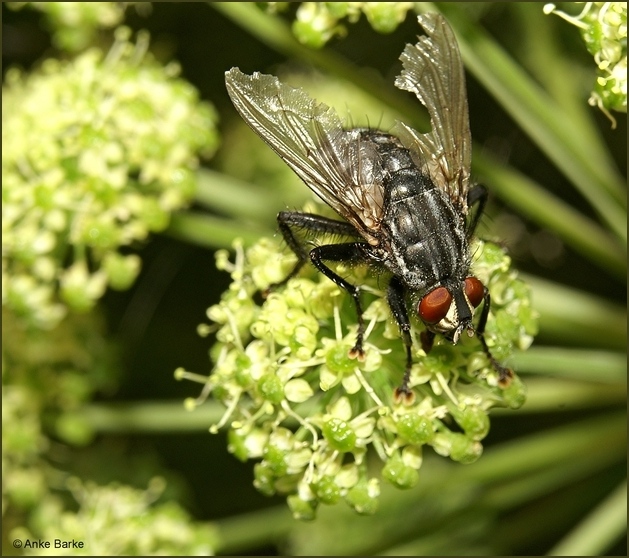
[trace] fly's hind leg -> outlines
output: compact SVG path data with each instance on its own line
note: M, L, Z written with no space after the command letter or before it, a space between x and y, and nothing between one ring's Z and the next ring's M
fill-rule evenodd
M483 213L488 197L487 189L481 185L476 185L468 191L467 200L468 209L476 205L476 209L468 225L467 234L468 238L472 237Z

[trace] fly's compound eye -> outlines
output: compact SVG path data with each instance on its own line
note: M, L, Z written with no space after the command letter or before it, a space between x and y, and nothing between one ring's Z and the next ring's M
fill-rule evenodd
M484 297L484 292L485 290L483 284L477 278L473 277L469 277L465 279L464 285L465 293L469 301L474 307L478 307Z
M435 324L441 321L448 313L452 300L452 296L446 287L438 287L425 295L420 302L418 308L419 317L427 324Z

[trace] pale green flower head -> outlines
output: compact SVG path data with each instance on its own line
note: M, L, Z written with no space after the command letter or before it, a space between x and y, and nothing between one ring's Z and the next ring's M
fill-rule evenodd
M407 11L413 8L413 3L409 2L301 2L298 8L292 27L294 35L301 43L314 48L321 48L331 39L335 36L342 36L346 34L346 29L343 23L344 18L350 23L355 23L363 13L372 27L378 33L391 33L404 21ZM281 2L268 2L269 10L282 10L289 3Z
M375 513L382 479L399 488L410 488L419 481L424 447L429 446L438 454L463 463L475 461L482 454L482 441L489 432L489 410L496 406L518 408L525 402L525 387L516 375L508 386L499 385L498 373L492 368L477 338L464 335L456 346L439 336L428 356L420 349L419 334L424 327L417 319L413 323L413 366L410 383L415 402L402 402L394 396L404 373L405 357L403 342L385 299L387 277L362 266L335 268L348 281L360 286L366 324L364 362L348 356L355 341L358 319L350 296L310 266L262 300L259 294L288 275L296 258L275 239L264 238L246 251L239 242L234 243L235 261L224 250L217 254L218 267L229 272L234 280L219 302L207 311L217 337L211 353L215 368L209 378L179 370L177 376L206 384L199 399L188 401L189 409L202 403L209 392L226 406L225 415L211 430L228 427L229 449L239 460L256 459L254 485L266 495L285 494L296 518L313 519L318 506L343 501L359 513ZM471 270L492 292L492 305L485 337L495 357L507 365L512 352L528 348L536 331L536 315L531 306L529 289L510 269L510 260L499 246L479 241L471 247L475 263ZM203 326L203 333L210 333L212 326Z
M127 7L139 3L131 2L8 2L8 7L15 10L21 9L26 7L40 12L44 15L46 27L51 31L53 44L59 49L73 52L77 52L89 45L96 37L99 29L110 29L122 23Z
M615 120L608 110L613 110L626 113L627 109L627 2L588 2L586 3L574 3L581 12L576 16L557 10L553 4L547 4L544 8L545 13L555 13L579 28L587 49L593 56L598 69L596 82L589 100L590 105L599 107L610 119L615 127Z
M177 555L198 556L214 556L218 540L216 531L208 523L193 522L185 510L173 501L158 502L167 484L161 477L152 478L146 491L122 485L99 486L91 482L84 483L73 477L67 481L68 488L79 506L75 512L64 509L60 500L49 498L41 505L32 521L32 526L41 539L69 545L63 548L33 549L28 554L37 555L57 554L62 555L106 556L122 555L133 556ZM38 538L21 526L11 532L12 537L24 540Z
M16 69L8 70L3 90L2 169L3 303L38 327L54 327L69 309L81 311L90 310L108 286L122 290L132 285L142 265L137 255L121 253L118 249L145 240L150 233L163 230L169 223L170 213L186 205L196 190L195 170L199 155L210 156L217 145L216 118L212 106L199 101L198 93L190 84L177 77L177 65L161 66L147 54L148 36L141 33L136 44L129 41L130 30L121 28L109 53L91 49L70 62L48 58L33 74L24 74Z
M3 379L2 394L2 493L3 509L9 522L18 517L31 516L34 510L48 501L59 486L59 480L63 475L54 456L61 446L82 447L93 441L96 434L95 429L80 411L97 393L103 394L110 393L116 385L120 367L115 346L104 338L104 325L97 312L70 315L51 331L27 327L8 310L3 307L2 370Z

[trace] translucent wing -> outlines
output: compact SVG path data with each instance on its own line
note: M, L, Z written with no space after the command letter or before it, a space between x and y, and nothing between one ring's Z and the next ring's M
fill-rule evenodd
M377 236L383 212L383 173L378 154L372 143L361 141L361 130L344 130L340 120L333 109L312 99L303 91L281 83L276 77L256 72L250 76L243 73L237 68L233 68L226 73L226 87L234 105L245 121L289 166L317 195L343 217L355 226L359 234L372 244L378 244Z
M428 110L433 128L429 133L421 134L402 123L398 123L395 130L403 144L415 155L417 164L431 176L438 186L445 190L454 204L463 214L467 214L467 195L469 184L471 157L471 139L464 71L456 39L450 26L440 14L432 13L418 16L418 21L428 35L421 36L415 45L407 45L400 58L404 69L394 82L398 88L413 92Z

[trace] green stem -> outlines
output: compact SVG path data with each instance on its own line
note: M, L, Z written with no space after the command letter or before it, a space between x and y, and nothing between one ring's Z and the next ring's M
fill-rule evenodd
M198 183L198 189L195 197L196 201L210 208L236 218L247 219L257 223L268 223L270 228L275 227L275 219L277 211L277 204L275 198L258 186L219 172L201 168L197 173Z
M575 381L617 385L626 381L627 365L626 353L597 350L559 347L534 346L524 352L518 352L513 357L513 367L519 372L547 375Z
M219 402L209 401L193 411L186 411L181 402L147 402L116 404L93 404L87 405L77 412L77 416L94 430L99 433L148 433L152 432L161 433L173 433L197 431L207 431L211 425L217 423L224 413L225 409Z
M496 509L506 510L524 505L555 491L581 481L603 471L608 467L618 462L619 454L618 447L613 451L592 452L582 456L578 459L566 460L548 467L537 470L531 474L503 483L488 487L483 498L484 503Z
M626 350L627 328L626 309L595 296L536 277L521 273L520 277L532 287L533 306L540 312L539 323L540 334L538 339L544 339L579 346L608 348L620 350Z
M565 487L560 480L558 490L551 489L545 494L519 508L515 509L500 522L499 531L495 540L498 546L497 555L509 555L514 547L528 549L532 546L538 550L537 555L546 554L541 547L553 543L575 522L581 517L585 516L598 499L583 488L587 484L593 484L594 479L590 477L581 478L581 483L573 483ZM604 478L606 471L599 471L595 478L600 481ZM578 549L573 556L584 556L589 554Z
M527 398L525 404L517 410L518 414L534 414L568 412L580 411L584 409L589 409L622 405L626 400L626 383L606 384L599 384L575 380L569 381L565 379L543 378L528 378L524 379L527 390ZM497 408L491 411L491 415L514 416L514 410ZM522 370L515 367L518 373Z
M240 223L231 219L220 218L211 215L188 212L173 214L167 233L174 237L192 243L211 248L227 248L231 249L233 240L238 237L243 239L246 245L254 244L261 236L270 234L273 229L266 229L247 223Z
M620 461L626 454L626 421L624 412L600 415L543 432L539 432L522 439L518 439L488 448L482 458L471 467L462 469L458 477L488 484L515 478L578 459L593 452L602 455L610 452Z
M594 556L601 555L606 551L626 533L627 519L627 485L626 481L619 486L579 524L572 529L548 554L552 556Z
M536 39L525 42L526 47L517 52L523 67L532 75L557 102L561 102L565 110L570 112L572 118L579 118L579 128L591 127L592 119L588 116L592 113L583 101L582 91L575 89L572 84L574 77L574 66L567 63L565 56L565 45L561 45L561 38L557 31L558 26L564 25L563 20L550 18L540 9L532 9L526 5L517 4L512 6L517 12L517 19L515 32L521 32L523 36ZM552 60L553 64L539 64L544 60Z
M217 528L220 542L218 549L222 555L237 555L242 552L263 546L274 545L280 540L285 539L288 533L295 525L295 520L286 505L283 505L216 521L213 525Z

